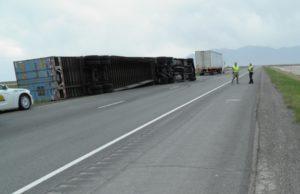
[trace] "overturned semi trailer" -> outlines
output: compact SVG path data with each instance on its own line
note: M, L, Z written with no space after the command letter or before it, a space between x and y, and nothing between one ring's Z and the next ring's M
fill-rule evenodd
M193 59L175 59L171 57L131 57L96 55L91 56L75 57L48 57L14 62L15 70L18 86L29 89L34 97L35 101L51 101L82 96L88 95L105 93L151 84L164 84L187 80L192 81L196 80Z
M84 71L87 77L87 83L88 92L92 94L104 92L111 92L112 90L116 90L125 89L133 85L141 85L149 83L154 83L155 78L154 65L155 60L151 58L133 57L109 56L86 56L84 61L85 61ZM93 89L96 88L96 90Z

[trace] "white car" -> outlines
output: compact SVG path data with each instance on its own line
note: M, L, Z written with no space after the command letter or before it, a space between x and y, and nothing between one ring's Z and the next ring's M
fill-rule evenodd
M14 88L16 89L10 88L9 88L5 85L0 84L0 111L12 109L18 109L25 110L30 109L31 106L34 102L29 90L20 88Z

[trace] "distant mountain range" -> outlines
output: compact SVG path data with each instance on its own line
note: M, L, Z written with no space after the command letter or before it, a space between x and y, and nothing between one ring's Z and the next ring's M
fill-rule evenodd
M226 64L227 65L231 66L235 61L239 63L238 64L242 65L246 65L250 63L250 62L256 65L282 64L300 64L300 46L292 47L286 47L278 49L275 49L267 47L250 46L246 46L238 49L212 49L215 51L219 52L223 54L223 58ZM188 56L194 58L194 54Z

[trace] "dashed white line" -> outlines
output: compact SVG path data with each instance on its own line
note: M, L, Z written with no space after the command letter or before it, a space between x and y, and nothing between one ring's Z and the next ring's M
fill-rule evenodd
M123 135L94 150L90 152L59 168L40 178L18 190L12 193L13 194L21 194L29 190L46 181L60 173L79 163L88 158L98 153L103 150L133 134L150 125L175 112L192 103L202 98L231 83L231 81L228 81L213 89L189 101L169 111L142 125ZM105 107L115 105L121 103L125 101L121 101L107 105L105 105ZM240 78L244 76L249 73L245 73L240 76Z
M227 98L226 103L233 102L238 102L242 100L240 99L228 99Z
M106 105L98 107L97 108L97 109L101 109L112 106L126 102L124 101L119 101L117 102Z

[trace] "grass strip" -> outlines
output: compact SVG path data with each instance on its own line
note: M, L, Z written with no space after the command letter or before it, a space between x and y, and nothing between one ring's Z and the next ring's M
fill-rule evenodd
M284 100L288 107L294 110L295 115L295 119L297 123L300 123L300 81L296 76L290 75L279 70L275 69L271 67L264 67L265 70L271 79L272 82L278 90L282 93Z

